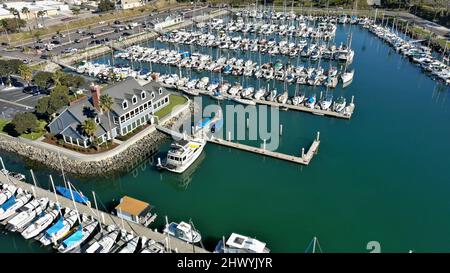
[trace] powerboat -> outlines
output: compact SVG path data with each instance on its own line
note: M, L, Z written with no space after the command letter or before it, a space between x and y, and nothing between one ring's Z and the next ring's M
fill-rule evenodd
M177 173L181 173L190 167L201 154L206 143L205 139L197 139L187 140L183 139L173 143L167 155L166 161L163 163L158 162L157 168L164 169Z
M191 225L185 222L182 222L178 223L172 222L166 226L163 232L168 235L172 236L189 243L197 243L201 241L201 237L200 233L193 229Z
M5 183L4 187L0 193L0 205L2 205L4 203L14 195L17 189L18 188L13 185L6 185Z
M236 233L232 233L230 237L229 237L227 241L221 239L216 247L214 252L219 253L270 253L270 250L266 247L266 243L260 241L256 239L241 235Z

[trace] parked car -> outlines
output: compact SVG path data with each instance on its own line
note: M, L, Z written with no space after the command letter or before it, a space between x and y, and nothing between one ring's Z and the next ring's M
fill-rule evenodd
M51 43L55 45L58 45L62 43L58 40L52 40Z
M74 42L76 43L80 43L82 41L79 39L75 39Z
M124 32L123 35L124 36L129 36L132 34L128 32Z

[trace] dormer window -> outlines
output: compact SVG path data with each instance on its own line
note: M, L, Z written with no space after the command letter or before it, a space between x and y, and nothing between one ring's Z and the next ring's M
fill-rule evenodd
M151 98L154 99L155 97L155 93L153 91L151 94Z
M128 101L126 100L125 99L122 103L123 110L126 110L128 107Z
M146 99L146 92L143 90L141 93L141 99L144 100Z
M163 90L160 86L159 91L160 96L163 92Z
M132 104L135 105L138 101L137 97L135 94L132 98Z

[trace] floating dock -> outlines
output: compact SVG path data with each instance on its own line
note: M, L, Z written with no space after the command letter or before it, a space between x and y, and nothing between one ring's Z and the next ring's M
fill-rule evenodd
M298 164L305 165L309 165L311 160L318 151L320 143L320 133L318 132L316 138L311 145L306 153L304 148L301 149L301 156L290 155L272 151L265 149L265 143L262 148L256 147L238 143L227 140L212 137L208 137L201 131L197 131L195 135L202 135L207 141L215 144L237 149L240 150L257 154L274 158ZM156 129L164 133L180 139L185 138L192 138L185 134L171 130L171 129L164 127L160 125L156 125Z
M12 184L33 194L35 198L41 198L45 197L49 199L49 201L58 202L61 206L73 209L73 202L71 200L59 195L55 195L54 193L49 191L18 180L12 177L0 174L0 182L4 184ZM156 231L154 231L142 225L123 219L124 226L122 227L128 232L134 234L137 236L143 236L148 239L152 239L158 242L162 242L165 241L166 235ZM91 216L97 219L97 215L101 215L101 223L105 226L113 224L121 228L122 219L116 216L90 207L83 204L77 203L76 206L80 214L83 214ZM170 237L169 242L170 248L180 253L190 253L194 252L199 253L207 253L208 251L200 247L192 245L173 237Z

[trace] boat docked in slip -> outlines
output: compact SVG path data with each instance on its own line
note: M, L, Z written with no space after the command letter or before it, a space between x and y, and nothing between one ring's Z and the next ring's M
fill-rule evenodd
M34 222L25 229L21 234L25 239L29 239L35 237L47 228L52 224L59 214L59 209L55 207L55 208L50 211L42 216L41 216Z
M333 96L331 94L327 94L319 103L320 106L322 110L327 110L331 107L333 100Z
M296 105L300 105L302 102L303 104L303 102L305 98L304 94L300 94L298 95L293 97L292 100L292 104L296 106Z
M232 233L226 242L225 239L219 241L218 245L216 247L214 252L219 253L270 253L270 250L266 247L266 243L260 241L252 238L235 233Z
M163 233L164 233L177 238L181 240L185 241L189 243L198 243L201 241L201 237L200 233L193 229L191 225L185 222L182 222L178 223L173 222L165 226Z
M115 226L111 225L107 227L108 233L102 236L99 240L95 242L90 246L86 249L86 253L109 253L111 249L114 245L119 235L120 230Z
M18 188L13 185L5 184L4 183L3 188L0 193L0 205L4 204L4 203L14 195L17 189Z
M314 93L314 95L308 98L305 102L305 106L309 108L314 108L316 104L316 96Z
M47 229L43 235L39 240L44 246L50 245L51 243L55 243L66 236L77 221L77 215L76 211L72 210L68 210L65 215L60 217L57 222L48 229Z
M333 104L332 110L336 112L341 112L345 109L346 105L346 99L342 96L338 98Z
M171 148L168 152L165 162L158 162L157 168L164 169L177 173L181 173L191 166L200 155L202 152L207 142L203 139L197 139L187 140L183 139L172 143Z
M17 191L17 196L14 195L10 198L3 204L0 207L0 220L3 220L16 214L16 211L26 204L32 197L32 195L23 191L19 188Z
M139 238L138 236L134 236L131 234L127 234L125 235L126 245L117 253L134 253L137 249L138 244L139 242Z
M9 220L5 228L13 232L23 228L45 210L49 202L48 198L41 198L39 199L35 199L25 205L16 212L19 213Z
M288 98L288 93L286 90L283 94L279 95L277 99L279 103L284 104L287 102Z
M256 105L256 101L255 103L254 101L250 99L247 99L235 97L233 98L232 99L232 100L238 103L239 103L247 105Z
M349 86L351 82L352 82L354 74L354 70L353 70L349 72L344 72L341 76L342 81L343 83L343 87Z
M56 191L61 195L69 199L72 199L72 194L75 201L76 202L89 205L90 203L89 199L80 192L73 190L71 191L69 188L61 186L56 186Z
M99 224L97 220L90 218L82 214L82 222L78 227L76 231L62 241L57 248L58 252L64 253L71 252L78 249L79 250L81 245L91 236Z
M153 240L147 240L140 251L140 253L166 253L166 250L164 245L160 243Z

